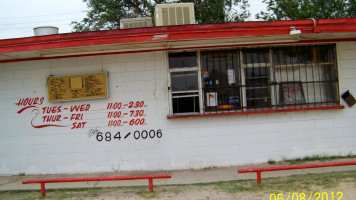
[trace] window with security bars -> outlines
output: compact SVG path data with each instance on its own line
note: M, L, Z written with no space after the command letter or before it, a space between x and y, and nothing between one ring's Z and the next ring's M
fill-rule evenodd
M201 66L203 94L204 108L204 112L225 111L232 111L241 109L241 92L239 60L238 51L236 50L219 50L215 51L207 51L201 52Z
M175 74L171 71L172 86L184 84L176 87L183 87L182 92L190 91L190 103L176 103L182 98L180 92L172 90L173 97L173 113L181 113L174 108L177 104L180 111L185 106L190 107L194 104L194 109L190 108L196 113L242 112L244 111L286 109L309 107L319 107L339 104L338 77L335 49L335 45L316 45L294 46L290 46L255 48L248 48L221 50L209 50L193 53L200 56L199 63L194 63L194 67L189 69L186 73L179 75L194 82L194 87L190 89L183 85L188 81L173 82ZM200 70L200 82L198 77ZM199 107L199 102L203 105ZM175 58L170 57L170 60Z
M242 59L242 76L243 94L245 101L242 108L254 109L252 108L270 108L272 104L272 93L271 83L273 78L273 74L271 70L272 64L270 56L270 49L266 48L254 48L250 49L244 49L240 51Z
M277 104L282 107L313 106L320 106L340 103L339 102L338 80L336 60L335 55L335 49L334 45L327 45L323 46L313 46L289 47L274 49L274 52L273 56L275 64L274 68L275 72L275 79L278 84L276 88L278 94L276 96Z

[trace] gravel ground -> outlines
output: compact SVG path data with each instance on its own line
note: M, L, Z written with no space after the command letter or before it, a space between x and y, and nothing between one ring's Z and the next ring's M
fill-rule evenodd
M103 191L98 193L98 196L86 198L80 197L68 198L72 200L84 199L101 200L145 200L150 199L157 200L155 199L170 200L267 200L274 199L274 196L270 196L273 192L268 191L260 192L244 192L232 194L218 189L214 186L196 186L184 186L183 188L180 186L162 186L160 187L152 193L146 192L139 192L135 189L126 191L120 190L107 192ZM278 200L354 200L356 196L356 186L354 182L344 181L339 183L339 187L327 188L327 189L316 186L312 189L314 191L300 191L280 192L275 195L282 194ZM290 198L287 197L290 192ZM302 193L306 194L304 197Z

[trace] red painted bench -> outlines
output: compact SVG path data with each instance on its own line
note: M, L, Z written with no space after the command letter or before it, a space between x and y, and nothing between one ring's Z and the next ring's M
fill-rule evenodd
M149 191L152 192L153 190L153 179L170 178L171 178L171 174L162 174L158 175L150 175L130 176L124 176L104 177L90 177L70 178L61 178L47 179L27 180L23 180L22 183L25 184L40 183L41 185L41 191L43 196L45 196L46 195L45 190L45 183L50 183L71 182L79 182L100 181L105 181L126 180L133 180L144 179L148 179L149 183Z
M239 173L247 173L256 172L257 174L257 183L260 184L261 184L262 180L261 176L261 172L270 171L288 170L299 169L313 168L328 167L341 166L352 165L356 165L356 161L348 161L346 162L338 162L328 163L310 164L300 165L282 166L270 167L260 168L240 169L236 171Z

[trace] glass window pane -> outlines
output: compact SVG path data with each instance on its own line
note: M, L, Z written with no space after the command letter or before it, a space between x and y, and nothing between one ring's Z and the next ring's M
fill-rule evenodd
M265 67L259 67L255 68L245 68L245 81L246 85L250 86L251 85L267 85L270 79L269 72L270 72L269 68Z
M237 50L217 50L213 51L205 51L201 53L202 66L201 64L202 70L203 90L204 110L205 112L226 111L228 112L232 110L240 110L241 108L240 90L241 90L240 84L239 67L239 55Z
M318 46L320 47L315 47L316 55L318 62L327 63L334 63L334 52L332 46Z
M306 46L300 46L278 47L273 48L273 53L275 74L274 75L276 83L281 86L276 87L276 93L280 93L275 102L280 105L301 105L308 104L316 106L325 103L337 103L339 97L337 88L337 66L335 62L334 45L316 45L310 46L304 45Z
M171 75L172 91L179 91L194 90L198 90L198 73L195 71L187 71L185 72L172 72Z
M238 64L239 64L236 50L223 50L221 51L210 51L202 52L202 69L203 83L205 87L212 87L210 86L219 87L227 87L239 83L239 71Z
M185 52L181 53L170 53L169 56L169 68L177 68L192 67L196 67L197 65L197 59L196 52Z
M194 96L192 97L187 97L173 98L173 113L199 113L199 98L198 96Z
M245 69L246 73L246 77L267 77L265 76L269 77L269 68L265 67L258 67L254 68L247 68Z
M268 97L270 96L270 92L269 88L268 88L262 87L264 88L256 88L250 89L252 88L247 88L247 90L246 94L247 98L263 98Z
M265 63L269 63L269 51L266 47L265 49L247 49L243 50L243 64L250 64Z
M269 86L268 86L270 79L270 68L266 67L256 67L252 68L245 68L244 73L245 71L245 83L247 87L246 88L247 107L252 108L263 107L267 107L271 105L271 91Z
M265 108L270 107L271 103L270 99L268 98L264 98L266 99L255 99L247 100L248 109L249 108Z
M309 47L296 47L292 46L294 47L284 47L274 48L273 51L274 52L273 56L275 64L280 65L300 64L307 63L311 63L313 60L313 49Z

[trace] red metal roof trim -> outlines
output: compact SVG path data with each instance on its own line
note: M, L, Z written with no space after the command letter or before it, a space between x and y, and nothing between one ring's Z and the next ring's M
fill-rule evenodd
M137 50L118 52L113 52L95 53L91 53L75 55L56 56L50 57L39 57L23 58L7 60L0 60L0 63L6 63L17 62L30 61L41 60L56 59L69 58L78 57L95 56L112 55L119 54L140 53L154 52L161 51L175 51L179 50L198 49L220 48L230 48L239 47L269 45L293 44L299 44L320 43L324 43L345 42L356 42L356 38L351 38L353 39L343 39L321 40L306 40L294 42L289 42L267 43L263 43L243 44L229 45L225 45L197 47L172 48L153 49L149 50Z
M254 22L232 23L212 24L192 25L172 26L132 29L105 31L101 31L77 33L72 33L44 36L13 39L0 40L0 53L5 53L21 51L28 51L59 48L114 44L127 43L139 43L156 42L152 38L156 35L168 34L166 38L160 38L160 41L188 40L214 38L221 38L251 36L276 35L289 34L291 26L294 26L297 30L301 30L303 34L313 33L317 32L322 33L356 32L356 18L346 18L342 19L314 20L301 20L279 21L266 21Z

